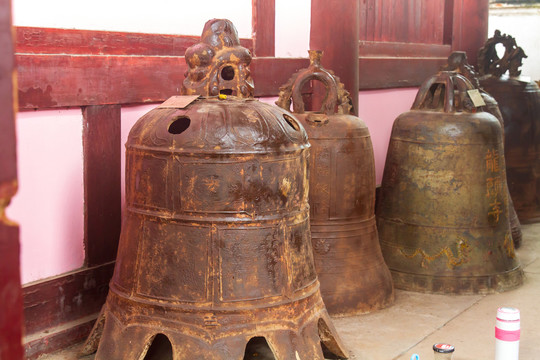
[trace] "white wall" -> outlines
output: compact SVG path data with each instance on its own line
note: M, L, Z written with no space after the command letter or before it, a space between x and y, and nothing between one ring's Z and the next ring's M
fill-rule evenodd
M275 0L276 11L275 36L275 57L308 57L310 31L311 17L311 0Z
M91 1L75 0L13 0L13 25L18 26L51 27L56 28L154 33L190 35L200 35L206 21L213 18L227 18L234 23L241 38L250 38L252 31L251 0L236 0L232 1L212 0L186 1L160 0L95 0Z
M518 9L491 8L489 14L489 28L488 36L492 37L496 29L502 32L513 36L516 40L517 45L523 48L528 58L523 60L522 75L529 76L534 80L540 80L540 8Z

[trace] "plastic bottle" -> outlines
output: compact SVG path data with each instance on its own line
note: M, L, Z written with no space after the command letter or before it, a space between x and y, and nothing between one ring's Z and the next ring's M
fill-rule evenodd
M520 313L518 309L509 307L502 307L497 310L497 314L495 330L495 360L519 360L520 322Z
M442 343L438 343L433 345L434 355L434 360L451 360L455 349L453 345Z

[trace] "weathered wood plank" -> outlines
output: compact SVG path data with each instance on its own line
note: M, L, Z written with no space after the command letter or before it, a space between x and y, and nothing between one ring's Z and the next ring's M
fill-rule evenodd
M66 348L83 341L87 338L96 320L97 314L93 314L82 319L65 324L63 324L55 328L51 328L41 333L28 336L24 339L25 360L30 360L39 359L41 355L51 353Z
M56 326L83 318L99 311L104 303L108 292L108 285L113 272L114 264L109 263L90 268L85 268L33 283L26 284L23 288L23 300L26 337Z
M275 96L279 95L279 87L285 83L290 78L292 74L303 68L306 68L309 64L309 60L305 58L269 58L254 58L250 67L255 84L255 96L259 97L268 96Z
M418 86L429 76L437 72L441 66L445 64L447 59L446 57L438 58L410 58L388 57L381 58L373 57L364 58L360 57L359 66L360 89L374 89L387 88L410 87Z
M444 57L449 55L451 51L451 45L428 44L393 42L379 42L359 41L359 57L399 57L404 58L408 57L423 58Z
M23 326L22 311L22 296L20 280L19 243L19 227L6 218L5 210L12 198L17 193L17 169L15 119L15 100L13 95L14 63L11 21L11 0L0 0L0 41L2 52L0 59L0 359L20 360L24 357L21 340Z
M0 297L1 301L0 318L0 359L4 359L23 360L23 351L21 339L23 326L22 311L22 303L20 279L19 266L19 227L7 224L3 221L0 221L0 252L2 259L0 262ZM0 140L4 138L0 134ZM0 167L4 164L0 162Z
M187 67L183 57L74 56L68 55L20 55L16 56L19 66L18 76L19 96L19 105L21 109L49 108L109 104L124 104L158 102L163 101L173 95L179 94ZM310 63L307 59L289 58L284 59L268 58L254 58L251 65L252 75L256 84L255 96L276 96L279 92L279 88L293 73Z
M97 56L49 55L22 55L17 55L18 73L19 105L21 109L47 108L92 105L141 103L161 101L175 94L179 94L185 71L187 67L183 57Z
M92 55L130 55L153 56L183 56L187 48L199 41L200 36L156 34L104 31L80 30L31 27L16 27L16 52L32 54L69 54ZM253 51L253 39L241 39L241 45Z
M84 201L85 205L84 224L84 240L86 255L85 262L87 266L94 266L115 260L117 252L121 223L121 105L94 105L83 108L83 152L84 174Z
M359 14L359 2L355 0L312 0L311 5L311 21L310 44L311 49L324 51L324 55L321 62L324 67L334 71L351 95L354 111L357 115L358 107L358 91L359 87L358 58ZM327 15L332 13L332 17ZM346 39L346 41L341 41L341 39Z
M413 43L442 44L445 24L444 20L445 0L367 0L365 1L360 1L359 8L360 19L359 34L359 40L383 42L402 42Z
M477 60L477 53L479 49L487 40L489 4L489 0L454 0L454 12L452 27L453 25L452 34L452 49L467 52L469 64L476 64Z
M253 35L253 50L254 56L261 57L273 57L275 54L275 0L252 0L252 13L253 21L252 19Z

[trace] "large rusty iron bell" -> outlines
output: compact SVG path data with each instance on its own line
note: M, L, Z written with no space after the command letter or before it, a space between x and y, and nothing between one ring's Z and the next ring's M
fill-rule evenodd
M479 50L478 65L481 86L497 100L504 120L505 136L505 154L509 191L512 196L517 214L522 223L527 223L540 221L540 89L536 83L521 75L520 67L523 59L527 57L523 49L516 45L516 41L512 36L504 34L496 30L494 36L486 41L485 45ZM496 49L496 45L503 45L505 52L499 59Z
M126 146L126 207L115 270L101 320L103 328L95 360L149 359L165 345L169 354L165 359L241 360L249 343L266 343L276 360L324 360L323 348L335 358L347 358L323 303L313 261L309 227L308 170L309 143L304 129L290 113L248 97L225 96L226 90L235 90L244 96L245 75L222 83L210 77L208 83L216 85L219 96L197 97L173 97L141 118L132 128ZM214 35L227 45L226 37L235 38L234 26L226 20L212 20L204 28L228 29ZM221 58L207 66L233 67L235 75L243 70L239 64L223 62ZM188 93L204 93L203 86ZM206 74L220 74L211 68ZM232 50L224 47L215 54Z
M507 290L521 285L523 273L515 254L510 234L503 145L499 121L493 116L474 105L469 95L474 88L466 78L458 73L443 71L427 80L420 88L411 111L401 114L394 123L383 178L377 212L377 219L381 246L385 260L391 270L396 288L425 292L465 294Z
M350 96L337 76L322 67L320 63L322 52L310 50L310 67L297 72L281 89L278 105L289 110L292 102L294 113L306 130L311 144L310 190L309 195L311 232L316 269L321 285L321 294L330 313L338 315L368 312L385 307L393 302L394 294L391 276L382 256L377 234L375 218L375 172L373 150L368 128L362 120L352 115ZM302 90L303 86L313 79L325 84L326 96L320 111L305 111Z

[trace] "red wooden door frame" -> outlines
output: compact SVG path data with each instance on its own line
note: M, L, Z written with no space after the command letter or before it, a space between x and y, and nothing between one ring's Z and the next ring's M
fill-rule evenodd
M7 219L4 211L17 191L17 177L15 119L15 99L13 95L14 63L14 54L11 21L11 0L0 0L0 41L2 53L0 57L0 192L0 359L18 360L23 359L22 338L22 296L20 280L19 255L19 227Z

